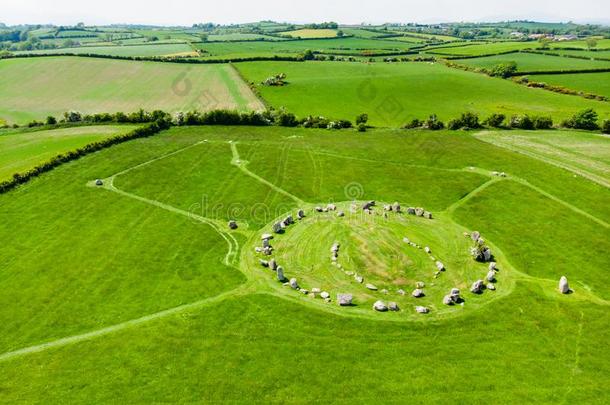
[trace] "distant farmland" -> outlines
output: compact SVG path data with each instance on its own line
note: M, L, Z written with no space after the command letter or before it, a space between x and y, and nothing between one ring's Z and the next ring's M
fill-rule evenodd
M33 51L29 51L17 52L17 54L61 54L65 53L76 54L92 54L118 56L138 56L142 57L161 56L165 56L181 54L185 54L196 55L192 47L184 43L177 43L173 44L156 44L116 46L85 46L70 48L63 48Z
M559 94L539 89L530 89L505 80L428 63L378 64L319 62L297 63L286 62L263 62L257 63L243 63L236 66L251 81L258 84L268 76L282 72L287 74L288 85L281 87L271 87L259 86L262 96L275 107L284 107L300 116L318 114L331 118L352 119L359 113L369 113L372 125L385 126L400 126L414 118L426 118L433 113L446 120L457 116L466 111L472 111L484 116L495 112L509 115L522 113L550 115L557 121L587 107L595 108L602 117L607 117L610 112L610 104L583 99L578 97Z
M107 112L162 109L171 112L195 109L204 110L226 108L243 110L262 109L263 105L229 65L186 65L152 62L139 62L79 57L42 57L37 58L4 60L0 62L0 118L10 122L23 123L33 119L42 119L49 115L59 115L68 110L77 110L84 113Z
M467 59L463 59L453 60L457 63L469 66L484 68L489 68L502 63L516 62L518 71L542 71L565 70L610 68L610 61L602 61L563 57L531 53L513 53L509 54Z

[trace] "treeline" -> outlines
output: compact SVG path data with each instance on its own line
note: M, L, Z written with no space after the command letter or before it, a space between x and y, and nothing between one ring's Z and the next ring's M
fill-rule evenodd
M553 120L550 116L530 116L526 114L507 116L503 114L497 113L492 114L482 122L477 114L470 112L462 113L460 117L451 120L446 124L437 118L437 114L432 114L425 120L415 119L403 126L404 129L418 129L440 130L446 128L450 130L469 130L485 128L534 130L543 130L555 128ZM568 119L561 122L558 127L565 128L587 130L591 131L600 130L604 133L610 133L610 120L604 120L600 125L598 119L598 115L593 109L586 109L575 114Z
M165 129L169 128L169 122L162 120L150 123L145 126L138 128L126 134L115 136L104 140L91 143L81 148L62 154L57 155L46 162L39 165L25 172L14 174L11 180L0 182L0 194L5 193L10 190L35 178L44 173L48 172L61 165L78 159L84 156L121 143L135 139L149 137Z

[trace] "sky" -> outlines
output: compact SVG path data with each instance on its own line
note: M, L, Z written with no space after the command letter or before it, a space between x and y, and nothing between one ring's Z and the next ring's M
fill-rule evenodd
M263 20L298 23L332 21L345 24L399 22L414 22L423 23L467 21L472 22L524 19L540 21L565 21L601 23L610 24L610 0L410 0L308 0L304 1L274 0L171 0L167 1L153 0L0 0L0 22L10 25L27 23L40 24L72 25L81 22L90 25L121 23L160 25L190 25L203 22L212 22L221 24L251 22Z

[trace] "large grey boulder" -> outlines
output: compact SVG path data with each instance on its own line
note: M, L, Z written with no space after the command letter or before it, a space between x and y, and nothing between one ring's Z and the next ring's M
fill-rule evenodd
M353 297L352 294L338 294L337 297L337 301L340 306L351 306L352 304Z
M289 282L290 283L290 287L295 290L299 288L299 286L296 278L291 278Z
M424 291L421 289L417 289L412 292L412 296L416 298L420 298L425 296Z
M429 313L429 309L426 307L421 306L417 306L415 309L417 313L425 314Z
M387 305L382 301L378 300L380 301L376 301L373 305L373 309L379 312L386 312L388 309Z
M563 294L569 294L570 292L569 284L567 278L564 276L562 276L559 283L559 291Z
M483 256L483 260L486 262L490 261L492 257L492 254L490 249L489 248L487 248L482 251Z
M278 266L276 270L277 280L281 282L284 282L286 279L284 275L284 271L282 267L280 266Z
M473 293L478 294L482 293L484 286L484 284L483 280L478 280L472 284L470 291Z
M96 179L95 184L97 186L102 186L104 184L102 180L100 179Z
M416 215L416 209L413 207L408 207L407 212L410 215Z
M486 280L490 282L494 282L495 280L496 273L495 270L490 270L487 275L486 278Z
M283 229L282 222L276 222L278 223L274 223L272 229L274 233L281 233Z

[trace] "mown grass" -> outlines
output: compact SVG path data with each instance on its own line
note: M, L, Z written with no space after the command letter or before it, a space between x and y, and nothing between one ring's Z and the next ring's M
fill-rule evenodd
M168 112L185 111L194 109L205 110L224 108L245 110L263 108L261 103L229 65L200 65L192 66L166 63L129 61L76 57L41 57L39 58L0 60L0 117L10 122L23 123L33 119L43 119L48 115L60 116L64 111L75 110L87 113L123 111L128 112L142 108L148 110L161 109ZM226 85L228 79L235 87ZM235 88L240 96L236 97Z
M575 112L588 107L595 108L602 117L607 117L610 109L607 103L585 100L577 97L558 94L539 89L529 89L511 82L474 73L448 68L440 64L422 63L381 64L317 62L296 63L283 62L261 62L257 63L242 63L236 66L248 80L257 84L262 96L276 108L284 107L302 117L311 114L320 115L335 119L353 119L358 114L368 112L372 126L400 127L414 118L424 119L435 112L442 119L447 120L458 116L466 110L485 116L492 113L550 115L557 120L571 116ZM287 74L288 85L281 87L271 87L259 85L265 78L280 73Z
M491 68L499 64L503 64L513 62L517 64L517 71L542 71L565 70L590 69L603 68L610 68L610 62L553 56L540 54L526 53L514 53L509 54L476 58L455 60L455 62L465 65L482 68Z
M86 187L87 181L108 176L207 139L204 143L118 176L115 185L128 192L187 208L193 196L210 195L225 205L234 200L251 207L261 200L278 208L267 187L229 163L233 157L228 140L237 142L237 151L249 170L302 199L321 202L331 198L345 200L345 182L361 181L362 197L427 204L466 227L480 230L516 270L514 291L464 314L455 306L456 316L445 320L423 316L412 322L382 322L333 314L307 304L308 297L282 299L283 293L248 280L248 296L235 296L86 341L0 361L0 391L4 401L53 402L266 401L391 402L399 398L414 402L524 402L603 402L609 362L604 344L608 339L608 306L598 298L608 298L608 230L603 225L526 185L526 181L558 199L608 221L609 190L545 162L478 140L469 133L386 130L372 130L366 133L281 128L189 127L174 129L151 138L129 142L70 163L0 197L0 213L7 226L0 228L0 352L88 331L231 290L246 281L238 271L222 264L227 244L208 227L177 214L106 190ZM493 170L505 171L510 176L467 198ZM556 291L558 275L568 274L574 293L563 297ZM242 246L246 239L260 236L253 220L250 229L242 225L235 235ZM325 244L326 235L313 229L307 240ZM577 132L570 144L589 155ZM372 243L371 252L384 252L383 242ZM413 232L424 237L424 228L413 225ZM466 306L474 301L466 290ZM432 234L430 244L443 235Z
M280 32L281 36L282 35L298 38L332 38L337 37L338 32L334 29L300 29L298 30Z
M84 146L90 143L128 132L136 126L109 126L95 126L58 129L54 130L35 131L13 130L0 133L0 181L9 179L13 174L24 172L33 167L48 160L55 155L73 150Z
M562 86L574 90L610 97L610 72L605 73L589 73L571 74L549 75L533 75L529 77L530 80L538 82L542 82L553 85Z
M589 402L606 398L604 387L608 370L607 357L603 348L608 335L605 327L608 321L607 308L545 297L535 285L521 284L512 296L467 317L438 323L414 322L408 325L359 320L330 315L273 297L261 295L225 301L197 312L174 317L97 340L1 363L3 396L8 401L55 402L131 402L179 401L190 402L277 402L325 401L330 403L394 401L399 398L414 402L444 402L448 399L466 402L486 402L492 396L497 403L530 402Z
M192 47L187 44L181 43L173 44L158 44L111 46L85 46L69 48L64 48L41 50L14 52L17 54L57 54L63 53L80 54L89 54L119 56L141 57L164 56L189 53L193 53Z

